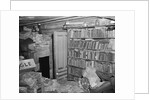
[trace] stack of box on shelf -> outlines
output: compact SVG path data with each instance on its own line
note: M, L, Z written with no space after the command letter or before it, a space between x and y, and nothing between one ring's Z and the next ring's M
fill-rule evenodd
M82 77L82 72L86 67L90 66L95 67L102 72L107 73L115 73L115 33L115 29L111 29L110 30L109 25L107 22L107 25L97 26L96 26L92 28L81 27L77 28L78 27L68 29L68 80L78 80L78 78ZM112 26L111 24L110 26Z

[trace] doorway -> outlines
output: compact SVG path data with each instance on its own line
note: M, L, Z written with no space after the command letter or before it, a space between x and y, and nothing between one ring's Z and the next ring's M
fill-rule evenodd
M50 73L49 69L50 71L49 60L49 56L44 56L46 57L40 57L39 60L40 68L40 72L41 72L43 77L50 78Z

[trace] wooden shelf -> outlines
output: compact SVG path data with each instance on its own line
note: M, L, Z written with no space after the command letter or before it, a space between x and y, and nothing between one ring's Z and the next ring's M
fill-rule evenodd
M114 61L103 61L91 59L82 58L74 57L69 57L68 55L68 59L69 58L81 59L89 61L95 61L102 62L115 63ZM73 66L73 65L72 64L72 66Z
M91 28L99 28L104 27L115 26L115 24L111 24L107 25L103 25L95 26L96 25L90 26L82 26L78 27L80 26L76 27L68 26L64 26L63 29L78 29Z
M67 65L70 67L74 67L82 69L86 69L85 68L76 66L74 65Z
M77 49L85 51L89 51L100 52L115 52L115 50L102 50L90 49L86 49L76 48L70 47L67 49Z
M100 72L106 74L115 76L115 74L114 73L110 73L99 71Z
M62 28L65 29L82 29L91 28L95 28L95 26L89 26L83 27L85 26L77 27L72 27L66 26ZM102 26L101 25L101 27L102 27ZM104 27L104 26L103 25L103 27Z
M72 75L76 77L81 77L76 75L75 75L71 73L67 73L70 75Z
M113 37L111 37L109 38L110 37L106 38L99 37L87 38L83 38L79 37L81 38L68 38L71 39L116 39Z
M99 71L100 72L106 74L112 74L110 73Z

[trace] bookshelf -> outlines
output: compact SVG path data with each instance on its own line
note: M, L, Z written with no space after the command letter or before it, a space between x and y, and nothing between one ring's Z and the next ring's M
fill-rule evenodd
M104 73L113 74L115 74L115 29L112 29L108 27L113 26L115 27L115 24L111 24L109 25L96 26L88 27L70 27L67 29L68 35L68 45L67 58L68 76L68 80L75 80L75 81L82 77L82 72L89 66L96 67L97 69L98 70Z

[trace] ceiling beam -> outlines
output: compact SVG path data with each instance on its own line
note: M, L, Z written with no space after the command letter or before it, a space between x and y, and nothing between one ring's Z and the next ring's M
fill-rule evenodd
M70 16L66 17L60 17L46 20L38 21L24 24L19 24L19 26L24 26L37 24L50 23L64 21L70 20L73 19L82 18L84 17L73 16Z
M51 23L58 22L71 20L75 19L86 18L92 17L99 18L104 18L112 20L116 20L112 18L111 18L104 16L106 17L102 16L104 17L94 16L68 16L66 17L62 17L54 18L46 20L38 21L24 24L19 24L19 26L24 26L31 25L40 24L47 23Z

